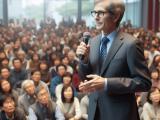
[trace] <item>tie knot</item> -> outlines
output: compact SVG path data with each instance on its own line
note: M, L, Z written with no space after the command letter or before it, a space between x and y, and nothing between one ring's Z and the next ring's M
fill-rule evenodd
M105 43L109 42L109 38L108 40L107 36L104 36L102 39L102 43L105 42Z
M106 36L102 38L102 44L105 44L109 42L109 40Z

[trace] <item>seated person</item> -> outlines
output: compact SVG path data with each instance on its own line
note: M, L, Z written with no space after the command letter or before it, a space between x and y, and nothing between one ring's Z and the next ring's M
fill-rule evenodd
M23 109L26 115L28 116L28 110L29 106L33 104L33 102L34 104L36 100L35 89L34 82L31 80L25 80L24 82L23 80L21 87L24 93L19 97L18 102L18 106Z
M79 120L81 117L81 113L80 106L78 98L77 99L74 95L74 91L72 86L63 86L61 93L61 99L58 100L57 103L58 106L62 112L66 120Z
M88 95L85 95L81 100L80 105L82 117L83 120L88 120L88 112L87 114L89 104L89 100Z
M57 99L61 99L61 93L63 86L67 86L65 87L72 85L72 77L71 73L66 72L63 76L62 79L63 81L64 82L56 86L55 93ZM74 90L74 96L77 96L77 93L75 87Z
M14 98L12 94L7 94L9 95L2 95L0 98L0 105L2 109L0 113L0 120L26 120L25 114L22 109L18 108L16 105L15 99Z
M35 81L34 82L35 87L35 91L36 95L37 93L42 87L46 89L48 92L49 93L50 93L48 87L46 83L41 80L41 74L40 70L37 69L31 72L31 80Z
M55 97L55 92L56 86L62 83L62 78L63 76L66 72L66 66L62 64L58 64L60 65L56 66L56 70L57 74L56 76L52 78L50 85L50 89L51 95L54 100Z
M29 107L29 114L28 119L31 120L65 120L63 114L62 115L60 111L56 106L56 104L52 101L51 100L49 97L49 94L45 88L42 88L38 91L37 96L37 100L34 104Z
M147 102L144 104L143 109L141 116L141 119L144 120L160 120L160 89L156 87L153 87L149 92L147 98Z
M10 81L6 80L7 79L3 79L1 80L0 81L0 96L3 95L5 95L12 94L16 102L17 105L18 97L18 92L14 89L13 89L11 84Z

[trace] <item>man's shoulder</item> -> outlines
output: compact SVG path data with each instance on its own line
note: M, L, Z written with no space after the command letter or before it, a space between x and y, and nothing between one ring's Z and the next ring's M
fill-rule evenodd
M122 38L127 42L134 42L138 39L136 38L132 35L128 33L122 32L118 32L117 38L118 37Z

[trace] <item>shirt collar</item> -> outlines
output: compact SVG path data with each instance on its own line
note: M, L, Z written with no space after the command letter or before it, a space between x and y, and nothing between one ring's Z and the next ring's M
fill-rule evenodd
M102 38L106 36L109 40L110 41L112 42L115 38L117 34L118 30L117 29L113 31L109 34L107 35L105 35L102 31L102 37L100 38ZM101 39L101 40L102 40L103 39Z

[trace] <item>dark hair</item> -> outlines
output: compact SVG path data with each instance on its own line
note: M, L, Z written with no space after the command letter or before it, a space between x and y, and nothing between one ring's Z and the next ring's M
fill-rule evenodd
M9 93L12 93L12 87L11 82L5 79L1 79L0 82L0 89L1 93L4 93L4 91L1 86L1 85L4 81L8 81L9 85L10 83L10 88Z
M18 60L22 63L22 60L18 58L14 58L12 61L12 63L13 65L15 61Z
M2 57L1 62L4 60L8 60L9 62L9 58L7 57L4 58L3 59Z
M31 60L33 60L33 58L36 54L37 55L40 61L40 55L36 53L35 53L31 55Z
M67 68L64 64L60 64L56 66L56 72L58 72L59 67L63 66L65 69L66 71L67 69Z
M158 69L154 69L150 71L150 77L152 73L157 72L158 74L158 80L160 76L159 70Z
M35 72L39 72L41 74L40 70L38 69L33 70L31 72L31 77Z
M11 98L15 103L16 104L14 96L11 94L6 94L8 95L3 94L2 96L1 94L0 101L0 107L3 107L3 103L9 98Z
M40 60L39 67L40 71L41 70L40 66L41 64L45 64L47 66L46 70L48 70L49 66L46 60L42 60L41 62Z
M152 104L152 101L150 100L150 96L152 92L153 92L157 89L158 89L160 93L160 89L157 87L152 87L148 93L147 98L148 103ZM160 104L160 101L159 102Z
M66 98L65 100L64 92L67 88L71 87L72 91L72 93L71 104L74 100L74 90L72 86L63 86L61 93L61 96L62 102L66 103Z
M7 69L10 73L10 69L7 67L2 67L0 70L0 75L3 69Z
M70 83L71 81L72 83L72 74L68 72L66 72L62 77L62 81L64 77L70 77L71 79Z

